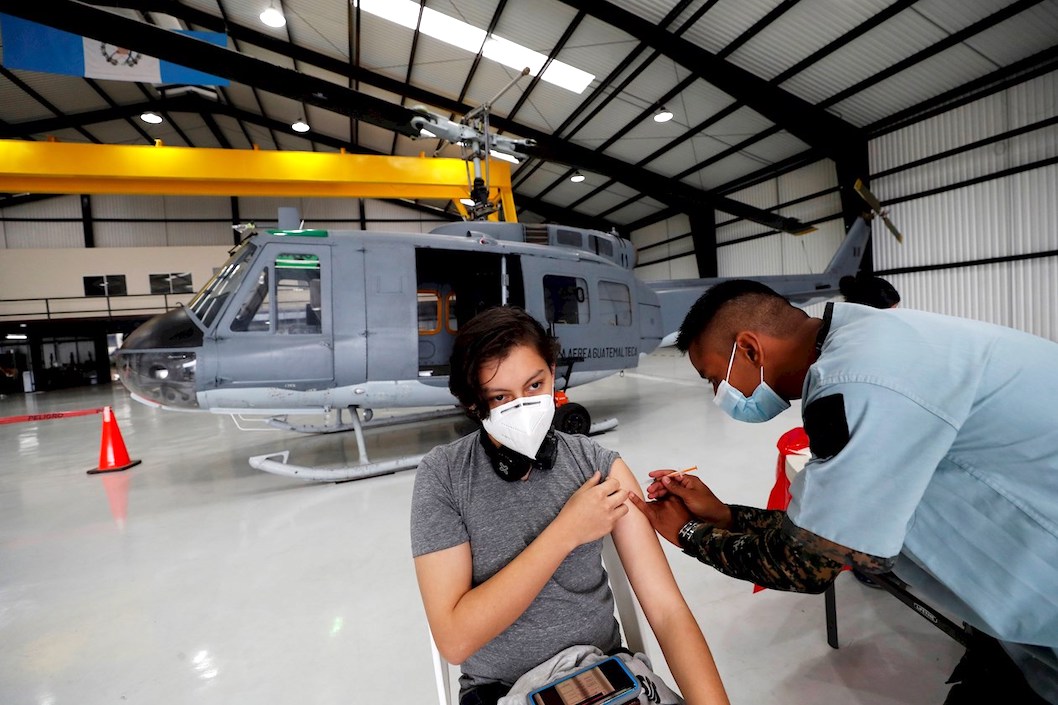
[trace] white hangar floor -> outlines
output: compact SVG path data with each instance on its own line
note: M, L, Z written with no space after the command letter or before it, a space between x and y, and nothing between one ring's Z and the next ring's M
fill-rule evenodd
M132 401L120 385L0 398L0 417L113 405L129 453L144 463L123 473L87 476L99 458L100 416L0 425L0 634L0 702L21 705L116 703L390 703L427 704L436 701L426 623L417 590L409 547L408 516L414 471L342 484L308 483L261 473L247 465L248 456L290 448L292 463L337 465L357 461L353 435L305 436L279 431L240 432L228 417L156 411ZM864 587L846 572L836 583L841 649L826 644L823 597L764 592L754 595L749 585L721 575L666 545L674 572L710 643L733 703L942 703L946 679L962 651L953 641L888 594ZM670 349L647 357L638 369L570 392L599 419L616 415L621 425L597 440L620 451L638 477L657 467L700 466L699 474L724 500L763 506L774 478L775 440L799 422L798 407L765 425L739 424L723 416L686 360ZM420 452L455 437L461 425L451 420L367 433L372 460ZM655 644L647 645L660 672L667 673Z

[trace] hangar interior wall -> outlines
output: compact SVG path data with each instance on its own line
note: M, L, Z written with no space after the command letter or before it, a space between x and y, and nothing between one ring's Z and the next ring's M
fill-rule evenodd
M902 246L875 228L874 253L876 270L897 286L907 306L993 322L1058 340L1058 163L1058 72L1052 72L873 140L869 145L874 189L907 239Z
M684 214L679 214L631 233L631 239L637 250L637 260L636 275L646 281L651 281L690 278L698 278L699 274L691 233L689 218Z
M232 203L230 198L149 196L91 196L92 229L96 247L85 247L85 231L79 195L54 197L0 210L0 300L84 297L83 276L124 274L129 295L150 295L149 274L190 272L194 290L200 288L223 262L233 244ZM253 222L260 228L276 227L279 206L298 207L307 228L361 230L361 202L367 229L408 232L427 232L445 219L388 201L348 199L240 197L238 203L239 222ZM189 300L190 296L175 295L169 302ZM157 305L143 300L143 305Z
M765 226L720 212L716 213L719 275L729 277L774 274L795 274L820 272L825 268L844 235L833 165L829 160L823 160L779 177L731 194L733 199L816 224L817 231L806 236L797 236L771 231ZM633 231L630 236L638 251L636 275L648 281L699 277L689 219L681 214Z
M908 307L993 322L1058 340L1058 72L1051 72L876 138L870 141L871 186L906 239L900 246L879 221L872 224L874 269L894 284ZM819 230L803 237L774 232L761 225L717 212L718 275L726 277L822 272L844 235L835 169L831 161L823 160L728 195L733 199L813 223ZM683 215L634 231L630 237L640 250L637 275L649 280L697 276L689 227Z

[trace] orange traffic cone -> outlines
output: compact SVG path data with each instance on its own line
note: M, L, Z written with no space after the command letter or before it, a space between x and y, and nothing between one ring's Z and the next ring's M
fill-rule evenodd
M116 421L110 406L105 406L103 412L103 424L99 464L97 468L88 470L87 474L95 474L105 472L122 471L139 464L142 460L130 460L129 456Z

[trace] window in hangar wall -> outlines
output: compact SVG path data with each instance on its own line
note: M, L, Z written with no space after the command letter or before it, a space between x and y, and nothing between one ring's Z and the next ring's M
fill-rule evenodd
M107 275L101 275L87 276L83 277L84 293L85 297L127 296L126 275L109 274Z
M179 294L194 293L192 281L192 275L188 272L181 273L153 274L149 275L150 288L151 294Z

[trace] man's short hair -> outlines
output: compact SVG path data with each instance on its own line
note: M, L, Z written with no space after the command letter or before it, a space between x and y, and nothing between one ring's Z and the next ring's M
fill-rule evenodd
M479 379L480 369L487 363L493 361L499 362L506 358L514 347L525 345L532 347L550 368L555 365L558 353L558 343L544 329L539 322L523 310L516 307L502 306L488 309L478 314L459 329L450 359L449 390L460 402L471 417L481 420L489 416L489 405Z
M884 279L861 272L855 276L843 276L839 283L839 288L847 302L883 309L890 308L900 303L901 297L893 285Z
M788 313L788 309L796 310L787 299L760 282L746 279L736 279L722 282L708 289L690 308L680 328L676 342L676 348L685 354L694 342L715 323L722 320L724 329L731 328L732 339L735 327L760 330L771 333L781 333L787 328L782 314Z

